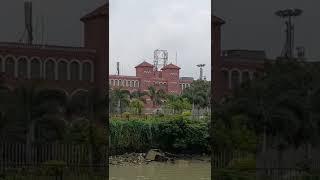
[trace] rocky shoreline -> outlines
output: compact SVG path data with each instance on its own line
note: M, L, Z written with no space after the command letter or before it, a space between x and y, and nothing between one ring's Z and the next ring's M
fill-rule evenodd
M150 152L146 153L126 153L122 155L110 156L109 159L109 163L110 165L121 166L129 166L146 165L150 163L156 162L159 163L159 162L164 163L178 163L185 162L183 163L194 162L203 162L210 163L211 161L209 156L191 155L177 155L174 157L170 157L163 160L152 159L148 158Z

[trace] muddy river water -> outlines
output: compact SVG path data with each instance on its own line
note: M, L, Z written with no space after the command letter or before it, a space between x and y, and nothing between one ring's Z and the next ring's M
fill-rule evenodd
M182 160L175 163L160 163L154 162L145 165L127 166L110 165L109 168L110 177L109 180L181 180L210 180L210 162L198 161L184 161Z

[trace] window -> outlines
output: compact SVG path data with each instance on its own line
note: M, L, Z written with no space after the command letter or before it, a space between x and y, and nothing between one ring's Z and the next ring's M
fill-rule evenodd
M231 87L232 89L237 87L240 83L240 81L239 72L237 71L232 71L231 78Z
M3 72L3 60L0 56L0 72Z
M63 61L60 61L58 64L58 80L68 80L68 66L67 62Z
M130 87L134 87L134 81L131 81Z
M6 59L5 64L5 71L7 75L14 77L15 75L15 62L13 58L11 57L10 57Z
M80 66L78 62L72 62L70 65L70 80L80 80Z
M45 76L47 80L55 80L55 72L56 66L55 68L55 63L54 61L50 59L51 60L46 61L45 68Z
M229 89L230 88L229 85L229 72L227 70L223 70L222 73L222 82L221 83L224 89Z
M41 78L41 68L40 61L37 59L35 58L31 60L31 69L30 71L32 80L33 79L37 79Z
M83 71L82 73L83 75L82 80L89 81L93 80L92 79L92 74L91 76L92 72L92 67L90 63L88 62L87 62L83 64L83 69L82 67Z
M28 63L26 58L20 58L18 61L18 77L23 78L28 78Z
M259 78L259 76L258 72L254 72L253 75L253 79L255 79Z
M242 82L246 82L250 80L250 76L248 71L246 71L242 73Z

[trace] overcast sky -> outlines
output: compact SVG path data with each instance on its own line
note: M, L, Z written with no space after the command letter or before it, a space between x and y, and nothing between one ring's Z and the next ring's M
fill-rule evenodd
M297 46L305 46L306 48L307 57L313 60L317 59L320 60L320 50L319 46L320 38L320 22L319 24L320 13L319 9L320 5L320 0L214 0L214 9L215 15L222 17L226 22L223 28L222 43L222 47L225 49L251 49L266 50L268 56L272 58L276 56L280 55L284 42L284 22L274 15L274 12L281 9L290 8L301 8L304 12L301 17L295 19L296 25L296 35L295 40Z
M199 63L207 64L205 75L209 78L210 52L210 0L110 0L110 41L111 59L110 66L111 73L115 73L116 67L115 61L121 61L121 74L134 75L134 66L146 59L151 63L153 59L153 51L158 48L169 50L169 60L174 63L176 51L178 52L178 65L182 67L182 75L198 78L199 72L195 65ZM307 56L312 59L320 59L319 47L320 37L319 9L320 5L320 0L214 0L214 6L215 14L225 19L226 23L223 28L222 35L222 49L251 49L266 50L269 57L274 57L280 54L284 40L283 36L284 26L282 21L273 14L276 10L290 7L304 9L303 15L296 20L296 44L305 46L307 50ZM82 46L83 28L79 18L105 3L105 0L34 0L34 27L37 42L41 42L41 32L44 32L44 42L48 44L71 46ZM24 31L23 0L0 0L0 41L18 41ZM44 17L44 31L41 30L40 17Z
M41 42L42 33L43 34L44 43L50 44L70 46L82 46L83 37L83 25L80 19L83 16L101 5L105 4L105 0L33 0L33 20L36 43ZM17 42L24 32L24 7L23 0L0 0L0 21L1 25L0 34L0 41L12 41ZM41 16L44 20L44 31L41 30Z
M177 63L181 68L181 76L191 76L197 78L199 77L199 71L196 65L200 63L206 64L205 72L205 76L210 77L210 39L210 13L210 0L203 0L199 1L191 0L110 0L110 53L111 57L110 70L111 73L116 73L116 62L120 61L120 70L121 74L134 75L135 71L134 67L145 60L153 64L153 53L155 49L161 49L168 50L169 56L169 62L176 63L176 51L178 55Z

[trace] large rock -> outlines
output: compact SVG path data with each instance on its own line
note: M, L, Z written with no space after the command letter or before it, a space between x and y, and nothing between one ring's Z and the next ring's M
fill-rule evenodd
M158 149L153 149L149 150L147 154L145 159L151 161L159 161L164 162L162 161L167 161L168 159L162 151Z

